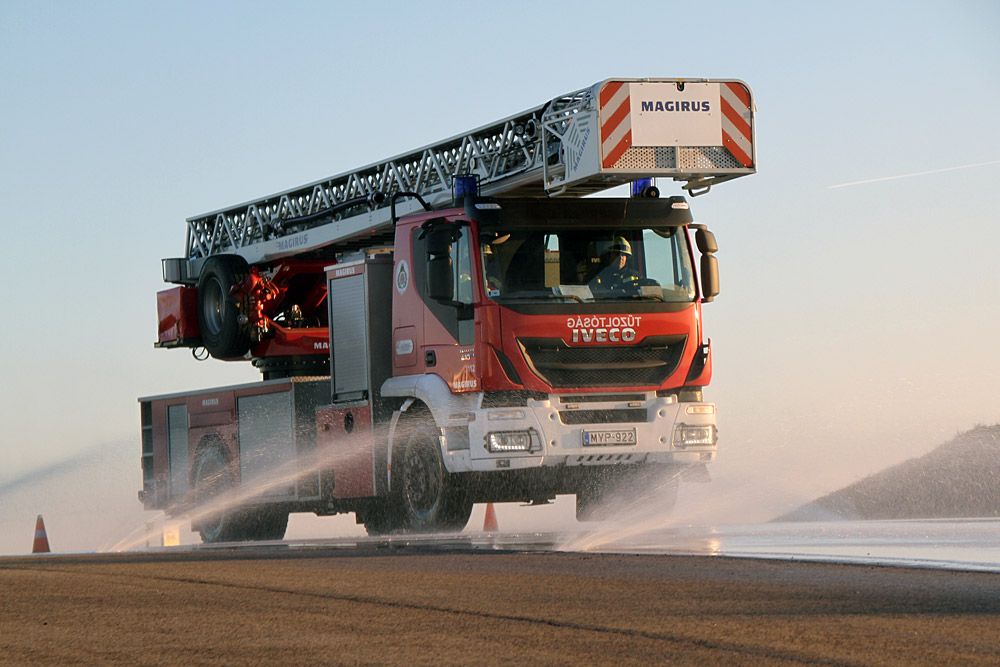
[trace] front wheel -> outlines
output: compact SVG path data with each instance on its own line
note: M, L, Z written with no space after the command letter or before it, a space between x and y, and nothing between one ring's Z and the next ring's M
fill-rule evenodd
M459 532L465 527L471 514L473 503L463 488L455 482L444 467L439 443L433 428L428 423L421 423L411 432L405 443L401 453L399 484L399 497L404 529L413 532Z
M586 522L625 518L632 516L669 515L677 501L679 482L679 470L670 466L648 464L624 469L610 468L597 473L576 493L576 519L581 522Z
M365 530L369 536L384 536L395 532L401 528L401 510L395 497L374 501L367 507L359 511L359 522L364 524Z

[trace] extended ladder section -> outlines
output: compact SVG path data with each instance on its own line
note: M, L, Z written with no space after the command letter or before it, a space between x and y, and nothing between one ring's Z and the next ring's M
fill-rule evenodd
M543 105L418 150L281 193L188 219L186 258L164 260L164 279L177 283L195 283L204 260L215 254L238 254L251 265L314 252L347 249L389 237L392 221L390 204L398 193L416 193L434 208L451 203L453 179L458 175L474 175L479 181L482 196L583 196L640 178L662 177L684 182L684 188L695 195L706 192L713 184L755 172L752 98L748 87L740 81L695 79L614 79L556 98ZM413 197L396 197L396 213L401 216L421 208Z

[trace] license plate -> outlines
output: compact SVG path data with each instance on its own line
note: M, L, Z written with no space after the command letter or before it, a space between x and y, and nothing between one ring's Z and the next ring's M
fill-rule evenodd
M583 446L603 446L632 445L636 444L636 429L607 429L603 430L583 430Z

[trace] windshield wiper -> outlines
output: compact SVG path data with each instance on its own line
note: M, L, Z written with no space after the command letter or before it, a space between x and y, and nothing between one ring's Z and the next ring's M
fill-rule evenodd
M632 300L655 300L663 302L667 301L660 296L648 294L611 294L609 295L600 295L600 299L596 294L594 301L598 302L607 301Z
M633 295L628 295L624 298L633 299L646 299L657 300L662 302L666 301L662 297L650 294L637 294Z
M546 301L560 299L567 299L583 303L583 299L575 295L569 294L557 294L547 291L539 291L534 293L522 292L517 292L513 294L503 294L494 298L500 300L541 300Z

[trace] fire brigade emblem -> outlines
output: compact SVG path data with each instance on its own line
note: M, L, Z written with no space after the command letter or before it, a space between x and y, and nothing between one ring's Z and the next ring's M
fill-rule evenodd
M396 269L395 284L397 292L402 295L407 289L409 281L409 275L407 263L402 261L397 264Z

